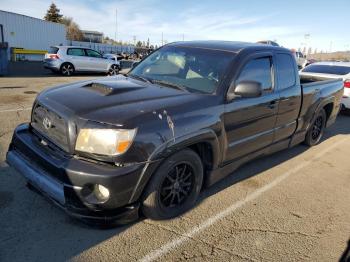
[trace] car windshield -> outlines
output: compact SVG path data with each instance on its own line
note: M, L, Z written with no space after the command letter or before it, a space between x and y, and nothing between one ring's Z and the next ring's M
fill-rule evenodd
M183 89L192 92L206 93L210 94L214 92L224 76L225 72L235 55L234 53L222 51L198 48L167 46L156 51L147 57L130 72L129 75L136 78L145 80L160 85L172 88Z
M328 74L341 75L345 75L350 73L350 66L345 66L327 65L309 65L302 70L302 72L319 73Z

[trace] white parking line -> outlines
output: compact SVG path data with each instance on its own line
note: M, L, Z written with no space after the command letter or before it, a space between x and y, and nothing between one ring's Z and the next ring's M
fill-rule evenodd
M348 138L345 138L331 145L327 148L317 154L311 159L301 163L292 169L287 172L282 174L270 183L258 189L245 197L245 199L236 202L224 210L217 214L209 218L200 224L196 226L189 231L183 234L179 237L167 243L158 249L152 251L141 259L138 261L145 262L154 261L169 252L186 242L193 238L193 237L219 221L220 220L230 215L236 210L251 201L256 199L260 196L267 191L271 189L279 184L291 175L299 171L310 164L317 159L321 157L331 150L339 145L344 142Z
M0 113L11 112L26 111L33 109L30 107L28 108L20 108L14 109L0 110Z

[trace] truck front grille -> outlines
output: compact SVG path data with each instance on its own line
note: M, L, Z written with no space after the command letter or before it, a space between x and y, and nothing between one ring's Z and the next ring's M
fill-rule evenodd
M65 151L69 153L68 132L67 124L63 118L54 112L41 105L37 104L33 110L31 126L43 136L51 142Z

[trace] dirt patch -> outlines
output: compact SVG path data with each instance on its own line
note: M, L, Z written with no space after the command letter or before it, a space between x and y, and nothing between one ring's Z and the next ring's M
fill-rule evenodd
M27 96L21 95L1 95L0 98L0 104L9 104L25 102L29 99Z
M24 91L24 94L36 94L39 92L33 91L29 90L31 91Z

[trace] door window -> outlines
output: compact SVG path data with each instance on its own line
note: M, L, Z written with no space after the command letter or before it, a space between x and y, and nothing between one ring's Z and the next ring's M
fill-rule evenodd
M271 58L269 57L262 57L264 58L260 58L254 59L247 63L244 67L240 74L240 75L236 81L236 85L237 84L243 81L252 81L261 82L264 93L273 91L272 71L272 67Z
M98 58L102 58L102 55L96 51L90 49L86 49L87 56L92 57Z
M85 53L83 49L79 48L69 48L67 51L67 55L78 56L85 56Z
M278 80L278 86L279 90L282 90L290 87L295 86L296 80L296 74L294 68L295 68L293 59L290 55L286 54L277 54L276 57L277 72Z

